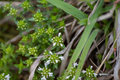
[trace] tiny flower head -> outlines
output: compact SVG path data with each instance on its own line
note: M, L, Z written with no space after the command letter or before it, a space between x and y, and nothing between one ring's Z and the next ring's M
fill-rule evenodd
M31 7L29 2L27 1L26 1L22 3L22 7L25 9L29 9Z
M24 20L20 20L20 22L19 20L17 24L18 28L19 29L24 30L28 29L26 28L27 22L26 24Z
M33 48L28 48L30 56L31 55L37 56L37 50L38 52L37 47L31 47Z
M40 71L40 72L42 76L45 76L45 78L51 77L53 73L52 74L51 70L46 67L44 68Z
M43 15L42 13L37 12L32 16L35 18L33 18L35 22L40 22L44 20Z
M51 63L55 64L59 62L60 61L58 55L56 54L52 54L51 56L50 54L49 60L51 60Z
M19 10L17 10L14 8L10 8L10 14L12 15L16 15L18 11Z
M61 46L62 48L63 44L63 39L59 36L55 36L57 37L53 37L52 42L53 40L53 46Z
M4 5L4 9L5 11L10 9L11 5L11 3L6 4Z
M35 32L29 36L33 37L32 38L32 42L35 42L33 41L37 40L38 37L37 32Z
M51 28L50 25L46 32L50 37L54 35L53 34L55 30L54 28Z

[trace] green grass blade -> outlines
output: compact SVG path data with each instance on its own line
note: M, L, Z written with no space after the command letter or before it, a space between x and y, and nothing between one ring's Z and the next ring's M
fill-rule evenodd
M88 52L91 45L98 33L98 30L94 30L90 36L86 44L80 57L80 59L77 70L75 71L77 71L75 75L75 80L78 80L79 77L84 63L86 57Z
M60 8L69 14L70 14L76 18L80 20L83 19L87 18L88 16L88 15L79 10L73 6L67 3L60 0L47 0L47 1L56 6L59 8Z
M104 1L105 0L100 0L100 1L99 5L98 5L96 10L92 16L90 18L90 24L87 24L86 28L85 29L79 42L74 52L69 64L67 70L65 72L63 80L65 79L69 72L72 66L72 63L76 63L75 62L78 58L83 48L84 47L87 40L91 31L93 28L96 22L98 16L102 8Z

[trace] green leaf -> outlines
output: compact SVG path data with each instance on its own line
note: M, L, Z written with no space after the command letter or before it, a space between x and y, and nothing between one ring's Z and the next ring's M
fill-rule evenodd
M86 44L80 57L80 58L77 70L75 71L77 71L75 75L75 79L78 80L80 74L85 60L88 52L91 45L98 33L98 30L94 30L90 36Z
M87 2L87 5L93 10L94 7L93 6L90 2Z
M108 6L102 9L100 13L104 13L110 11L111 8L112 10L113 5L109 6Z
M105 36L109 28L111 23L112 23L112 20L109 21L109 23L108 21L106 25L104 25L104 34Z
M34 19L32 18L27 19L30 21L34 21Z
M80 25L83 25L87 24L87 19L84 19L79 22Z
M87 18L88 16L88 15L79 10L73 6L67 3L60 0L47 0L47 1L56 6L59 8L60 8L69 14L70 14L76 18L80 20L83 19Z

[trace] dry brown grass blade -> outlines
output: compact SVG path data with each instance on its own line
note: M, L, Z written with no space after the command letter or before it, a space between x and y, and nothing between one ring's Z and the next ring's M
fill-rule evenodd
M108 50L113 42L113 34L114 33L110 34L110 36L108 40L107 47L104 52L102 59L103 60L104 59L106 55ZM114 50L114 49L113 47L108 58L107 59L108 61L110 57Z
M112 9L111 9L109 13L106 14L99 17L98 16L97 22L100 21L107 19L113 16L114 11L116 7L116 4L114 4Z
M67 43L68 45L70 41L68 32L66 27L64 27L65 31L66 39L67 39Z
M120 69L120 37L118 37L117 41L117 59L116 64L114 70L114 79L116 80L120 80L118 73ZM116 35L118 36L120 31L120 22L119 24L120 20L120 7L118 10L118 18L117 22L118 20L117 24L118 22L117 30L117 34Z
M59 77L60 77L63 71L63 69L64 71L66 66L67 66L66 62L67 64L68 57L72 44L71 42L67 50L64 55L64 60L62 62L60 69Z
M6 44L8 45L9 44L20 40L22 37L21 35L18 35L8 41L7 42ZM26 35L35 30L33 29L35 28L31 28L30 30L29 28L29 32L25 31L22 33L22 35Z
M31 66L30 68L30 72L29 79L27 80L32 80L34 76L35 71L40 62L40 59L44 56L39 56L34 62Z
M116 42L120 35L120 31L116 38L110 49L108 53L100 65L96 71L96 74L100 73L99 72L99 71L105 62L111 51L111 50L114 46Z
M94 8L90 14L88 18L88 24L90 24L89 18L90 20L90 18L94 13L100 1L101 0L98 0L95 6L94 7Z

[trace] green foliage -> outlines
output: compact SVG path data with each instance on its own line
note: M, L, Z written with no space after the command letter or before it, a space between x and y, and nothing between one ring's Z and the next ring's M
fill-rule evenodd
M62 76L57 79L60 80L78 80L84 78L85 80L89 80L92 78L96 79L97 74L93 71L91 66L90 66L85 70L82 71L83 64L84 66L85 59L90 48L99 31L98 29L93 30L93 26L94 28L98 27L97 28L100 26L96 23L96 21L99 15L103 12L105 12L111 9L111 7L102 8L104 2L105 1L101 0L92 16L88 19L88 15L79 10L71 5L62 1L63 0L38 0L38 5L34 6L30 4L29 0L24 1L26 2L21 3L20 7L22 7L24 11L20 11L20 14L18 9L11 6L11 3L7 4L4 5L3 12L7 11L9 12L7 16L13 16L12 20L16 23L17 27L17 30L20 31L20 36L21 34L22 38L18 44L18 45L14 47L14 46L10 44L8 45L1 44L2 55L0 61L1 72L0 77L1 80L4 80L10 77L8 74L13 75L17 73L13 73L8 69L12 66L18 68L18 75L22 72L24 68L30 68L34 61L39 55L43 55L41 62L38 66L38 68L35 72L35 77L34 75L33 80L54 80L56 75L54 72L55 68L57 70L61 63L64 58L62 55L58 55L55 53L62 50L66 47L65 46L63 42L62 35L61 35L64 31L65 24L65 20L64 19L61 21L57 21L57 19L61 17L63 13L64 12L60 12L63 10L74 17L78 20L80 20L79 23L81 25L85 25L86 27L77 46L75 50L71 50L71 53L69 54L71 58L69 65L68 65L66 70L63 72ZM107 26L103 29L106 35L109 30L108 29L110 25L112 22L112 20L108 22L104 21L102 22ZM24 16L27 12L31 12L32 16L31 16L27 18ZM35 31L28 34L23 35L23 31L28 32L32 29ZM89 0L88 0L87 5L92 9L93 9L93 5L89 3ZM43 8L47 10L45 11L40 11L39 7L40 8ZM34 10L37 6L38 10L34 12ZM12 76L10 80L16 80ZM101 60L101 55L98 55L99 59ZM54 8L51 10L49 10L49 6L50 7ZM48 50L49 45L52 48ZM79 59L78 63L79 64L75 63ZM107 67L109 67L109 66L106 62ZM79 58L80 53L82 53L80 57ZM21 61L17 61L16 58L19 60ZM62 10L58 9L61 8Z
M34 9L33 5L31 5L29 1L24 1L26 2L21 3L20 7L24 8L22 9L24 10L19 13L17 12L20 11L16 8L11 7L11 3L7 4L4 5L3 12L7 11L9 12L7 16L11 16L15 17L13 19L17 26L17 30L19 30L22 37L21 41L18 43L18 47L16 48L12 45L7 45L1 44L1 48L3 53L1 59L0 58L1 76L0 80L4 79L2 80L9 78L13 80L17 79L13 76L9 77L4 77L8 74L12 75L17 73L12 73L9 69L10 66L14 66L14 67L18 68L18 75L19 73L20 75L24 68L30 68L30 67L34 61L34 58L31 57L37 57L44 51L45 51L44 55L46 56L43 60L44 64L42 64L38 65L43 67L42 70L36 71L36 73L40 75L41 73L41 76L38 76L38 75L33 78L33 80L44 79L51 78L49 79L54 79L54 75L53 71L58 68L58 66L64 58L61 56L56 55L55 52L58 51L62 50L61 46L64 47L64 46L61 34L58 35L60 36L55 36L59 33L58 32L62 33L65 30L61 28L65 26L64 21L64 20L60 22L56 20L62 15L57 16L61 10L52 5L53 9L54 10L49 11L49 9L46 10L48 11L42 12L38 9L36 13L34 10L32 9ZM50 4L45 0L39 0L37 1L41 4L37 4L41 6L42 7L47 8L52 4ZM34 28L35 32L32 33L27 35L22 35L23 30L28 32L31 28ZM29 11L34 15L30 17L29 18L25 18L24 14ZM53 46L51 51L47 51L46 48L53 44L52 43L58 44L54 46ZM47 16L51 15L55 14L56 14L54 18L52 16L52 19ZM7 70L7 71L6 75L3 75L4 71L2 70ZM17 61L16 58L20 59L20 61ZM54 12L56 10L59 12ZM53 21L57 21L55 22L53 24ZM60 30L58 29L60 28L62 29ZM25 59L22 58L25 57ZM51 52L53 51L54 53ZM44 17L45 16L47 17ZM49 55L51 56L48 56Z

